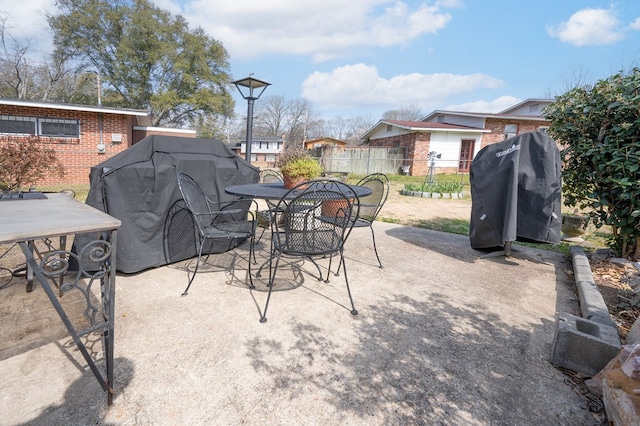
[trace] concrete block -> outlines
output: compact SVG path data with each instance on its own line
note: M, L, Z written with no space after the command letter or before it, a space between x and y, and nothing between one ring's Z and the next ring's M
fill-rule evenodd
M616 328L616 324L611 318L606 304L602 295L598 289L597 285L593 282L587 281L578 281L576 283L582 317L605 325L611 327Z
M551 357L551 363L557 366L569 369L592 377L605 367L620 351L621 344L617 329L597 322L566 313L558 313Z

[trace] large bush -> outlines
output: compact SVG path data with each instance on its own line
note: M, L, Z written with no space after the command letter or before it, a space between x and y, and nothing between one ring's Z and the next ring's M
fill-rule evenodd
M34 184L46 176L47 172L59 177L64 176L64 168L57 158L54 150L44 148L39 144L37 136L31 136L25 139L15 140L11 140L7 143L0 146L0 190L5 191L14 191L22 189L26 189L25 186Z
M563 189L565 204L586 210L597 226L610 225L613 232L612 248L624 256L639 260L640 254L640 69L636 68L626 73L621 72L591 86L577 87L556 98L554 103L547 109L546 116L551 122L549 133L563 145Z

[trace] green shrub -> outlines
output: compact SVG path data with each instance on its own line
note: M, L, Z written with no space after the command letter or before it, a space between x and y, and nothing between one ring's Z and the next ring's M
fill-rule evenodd
M280 170L281 173L292 178L303 177L308 180L319 177L322 173L322 168L318 162L310 155L309 151L302 148L293 148L285 150L281 153L279 155L276 161L276 165Z
M640 173L640 111L638 107L640 96L640 68L635 68L626 74L621 72L591 86L577 87L558 97L547 109L545 113L551 124L548 132L562 145L561 157L563 161L563 185L564 205L571 207L576 207L587 212L597 228L607 224L611 226L613 237L610 247L622 256L640 260Z

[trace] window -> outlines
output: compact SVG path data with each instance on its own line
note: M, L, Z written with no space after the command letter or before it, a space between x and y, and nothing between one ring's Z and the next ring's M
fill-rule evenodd
M43 136L58 137L68 137L75 138L79 137L79 123L77 120L55 119L38 119L39 127L39 135Z
M31 117L11 116L3 115L0 118L0 134L7 134L34 135L52 137L61 137L78 138L80 134L80 124L78 120L41 118Z
M392 125L388 125L387 124L386 129L387 132L391 132L392 130Z
M548 133L549 127L550 126L539 126L538 128L538 132L539 131L543 133Z
M504 130L504 137L505 139L516 136L517 134L518 125L516 124L506 124Z
M1 115L0 118L0 133L19 134L24 134L28 135L32 134L36 134L36 119L29 117L21 117Z

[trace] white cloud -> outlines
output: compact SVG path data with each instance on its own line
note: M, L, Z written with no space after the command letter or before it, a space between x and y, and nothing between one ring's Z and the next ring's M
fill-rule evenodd
M640 30L640 17L638 17L629 25L629 29L634 30Z
M5 0L0 0L0 15L6 18L6 28L9 34L22 42L29 41L33 49L33 54L37 50L44 52L49 52L53 46L51 33L46 18L46 13L55 12L55 7L50 0L29 0L16 5L15 1Z
M493 113L497 113L521 102L522 100L512 96L501 96L491 101L473 101L460 104L450 105L445 108L446 110L459 111L472 112Z
M562 41L576 46L599 45L606 45L614 43L623 37L622 25L613 9L597 9L587 8L578 11L571 16L568 21L552 26L547 27L547 31L550 36L559 38Z
M403 1L389 0L326 0L318 2L306 2L298 0L236 0L225 2L212 2L208 0L194 0L183 4L182 13L191 25L201 27L213 37L220 40L233 58L253 58L266 55L312 55L316 62L346 55L352 50L371 47L392 46L405 44L425 34L434 34L443 29L451 19L451 15L446 12L446 8L458 6L458 2L454 0L437 1L432 5L423 2L416 8ZM162 0L168 9L170 0Z
M415 73L404 75L400 75L387 79L380 76L376 67L360 63L336 68L329 72L315 72L307 77L302 86L302 96L323 107L346 108L363 104L383 106L387 108L400 107L412 104L418 105L426 109L440 106L451 96L467 93L480 89L495 89L503 86L503 81L484 74L469 74L465 75L444 73L428 74Z

